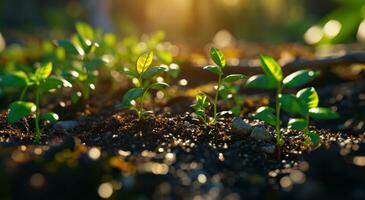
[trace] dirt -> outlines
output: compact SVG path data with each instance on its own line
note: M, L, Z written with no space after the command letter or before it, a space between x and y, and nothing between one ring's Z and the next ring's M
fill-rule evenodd
M114 108L117 101L99 101L95 98L87 106L75 105L66 108L55 105L49 105L60 111L62 120L77 120L78 126L69 130L49 127L44 130L42 145L33 145L33 121L27 119L13 125L6 123L6 110L0 114L0 196L6 199L99 199L101 194L97 192L103 182L113 188L111 199L300 199L365 199L365 128L364 121L365 97L364 76L354 80L342 80L333 77L320 79L315 85L320 96L320 105L331 107L337 110L342 117L336 121L313 122L311 128L321 134L321 141L319 145L303 146L304 137L297 131L284 131L285 143L281 151L281 159L277 159L275 153L263 152L262 147L275 145L274 141L266 142L258 141L248 136L239 136L232 134L231 125L232 116L225 116L215 125L205 125L192 117L190 106L194 99L187 96L176 96L166 103L155 107L156 115L149 116L139 121L134 113L126 110L121 111ZM273 94L267 91L260 92L244 90L245 100L243 118L253 126L262 126L263 123L253 119L252 114L256 107L267 103ZM283 114L284 125L290 116ZM265 126L268 131L273 135L273 128Z

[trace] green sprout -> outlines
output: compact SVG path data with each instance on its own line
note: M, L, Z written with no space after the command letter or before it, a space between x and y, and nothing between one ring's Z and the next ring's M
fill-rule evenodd
M291 118L288 123L288 128L296 130L303 131L306 139L306 143L311 142L316 145L320 140L320 136L314 131L309 131L309 127L310 119L319 120L337 119L339 116L337 113L328 108L318 107L319 99L318 95L314 87L309 87L301 90L296 93L296 95L290 95L286 94L281 96L280 100L283 110L290 113L295 114L300 116L302 118Z
M146 115L154 113L152 111L148 111L144 110L144 106L145 98L151 89L158 90L165 88L169 86L167 83L161 82L154 82L153 77L165 71L165 67L155 66L151 66L154 56L152 51L141 55L137 60L136 66L134 70L131 70L127 68L124 68L124 73L128 74L128 77L132 79L136 86L126 92L123 98L121 106L123 108L129 108L136 111L139 119Z
M13 73L3 75L0 79L1 85L8 87L13 87L20 88L22 91L19 100L14 102L10 104L7 119L8 122L12 124L19 121L25 117L35 114L35 142L39 143L41 138L41 134L40 121L42 120L47 121L52 124L58 120L58 115L52 112L40 113L40 101L44 93L48 92L53 91L62 87L72 87L72 85L67 81L63 79L55 77L50 77L53 67L52 63L48 63L42 65L36 69L35 73L29 75L22 71L17 71ZM35 93L35 102L24 101L25 95L30 89L34 89Z
M207 118L206 111L207 107L209 107L210 103L209 103L207 95L203 94L200 94L196 96L196 101L193 107L195 111L196 116L205 123L208 124L209 122Z
M211 48L210 50L210 54L211 58L215 64L216 65L209 65L204 67L204 69L209 71L217 75L218 75L218 80L216 88L216 92L213 100L211 100L208 96L204 95L205 96L209 99L211 104L213 104L213 116L211 120L209 120L210 125L211 124L215 124L217 121L218 117L225 113L227 113L227 111L218 112L218 109L217 109L219 97L220 96L224 99L228 99L233 95L230 93L232 89L231 84L237 81L241 80L245 78L245 76L241 74L232 74L225 77L222 76L224 75L223 70L226 65L226 60L223 54L219 49L215 48ZM192 106L194 106L194 109L200 103L197 101L204 97L200 95L198 95L196 104ZM198 113L196 113L197 116L201 119L202 119L200 111L202 110L198 109ZM206 109L205 103L202 108ZM202 120L206 123L207 123L207 120ZM206 101L206 98L204 98L204 101ZM197 109L194 110L197 111Z
M68 58L64 64L64 68L62 73L64 77L68 80L74 85L77 85L80 91L72 93L71 98L73 103L77 102L82 96L84 100L89 99L91 91L95 89L95 85L97 78L98 73L97 69L102 66L104 62L99 55L96 54L96 49L99 47L98 38L99 33L87 24L79 21L76 25L77 34L72 37L71 40L61 40L57 41L58 46L64 49Z
M281 132L281 125L280 114L281 108L280 97L282 96L282 92L283 88L296 88L304 85L308 83L314 79L319 73L311 70L303 70L297 71L291 74L284 78L281 66L276 62L274 58L266 55L260 55L259 57L264 74L260 75L256 75L249 78L246 83L246 88L254 88L276 90L275 104L275 108L265 107L259 107L254 115L254 117L263 121L270 125L275 126L275 135L277 146L281 146L285 143Z

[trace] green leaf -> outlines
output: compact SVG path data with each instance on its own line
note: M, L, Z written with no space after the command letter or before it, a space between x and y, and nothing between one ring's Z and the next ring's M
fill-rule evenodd
M136 99L140 97L143 93L143 89L141 88L133 88L129 90L128 90L123 97L122 104L123 107L130 107L131 103L131 101Z
M56 113L52 112L45 112L47 113L43 113L40 115L40 119L45 121L49 121L52 125L53 124L59 120L59 116Z
M48 78L50 75L52 71L53 66L51 62L48 63L44 64L42 64L35 72L35 76L38 81L44 80Z
M233 74L226 76L223 80L224 82L229 83L235 82L239 80L243 80L245 77L244 75L240 74Z
M310 117L316 120L336 119L340 118L339 117L338 113L335 112L328 108L318 107L314 108L311 108L309 111Z
M140 56L137 61L136 70L139 74L143 74L150 66L152 64L153 58L153 52L151 51L146 53L145 53Z
M91 40L95 39L94 38L94 32L92 27L86 23L82 22L77 22L76 25L76 29L79 34L84 38Z
M89 61L88 60L85 64L85 67L90 70L94 70L103 65L104 63L104 61L103 60L99 58L94 58L96 59L93 59Z
M268 107L259 107L254 115L254 117L265 122L270 125L275 126L276 124L276 122L274 114L273 115L274 111L272 108Z
M290 129L299 130L303 130L307 127L308 123L307 120L300 118L291 118L288 123L288 128Z
M138 76L138 74L133 70L131 70L127 68L123 68L123 73L127 75L128 76L135 78L139 77Z
M319 134L313 131L310 131L308 134L308 136L313 144L317 144L319 143L321 139Z
M80 99L82 95L82 93L80 92L75 92L71 93L71 94L70 98L72 103L73 104L77 103Z
M268 89L275 89L278 87L278 83L276 80L265 75L257 75L250 77L247 81L245 86L247 87L245 88L251 88Z
M223 74L223 72L221 68L217 66L211 65L207 66L206 66L202 69L204 69L219 75Z
M300 114L298 115L306 116L308 112L308 110L305 105L299 99L293 95L289 95L283 94L280 98L281 108L287 112L295 114Z
M68 40L60 40L58 41L57 42L58 46L63 47L61 48L65 49L66 53L74 55L84 55L84 51L80 48L78 48Z
M311 70L301 70L293 73L284 78L283 83L283 87L288 88L294 88L302 86L308 83L318 76L320 72L316 72Z
M271 77L280 82L283 80L283 76L281 67L275 60L275 59L267 55L260 55L259 57L261 64L261 68L262 66L263 70L268 77Z
M152 89L158 90L163 89L167 87L168 87L170 86L166 83L162 82L159 82L151 84L149 88Z
M219 66L220 68L224 68L226 64L226 61L224 56L222 52L218 49L213 47L213 48L210 49L210 55L215 64Z
M45 92L56 89L59 89L63 87L72 87L72 84L66 80L52 77L45 80L45 81L40 84L40 87L41 91Z
M0 83L2 86L13 87L25 87L30 85L30 82L28 77L27 74L21 71L19 71L9 74L7 74L0 76Z
M309 88L305 88L297 92L296 97L299 98L302 102L308 106L308 108L313 108L317 107L319 102L319 98L317 93L315 89L316 88L310 87Z
M36 106L33 102L16 101L17 102L13 102L9 107L8 116L7 115L7 120L9 123L13 123L17 122L22 119L22 118L30 115L31 113L36 111Z
M165 71L165 68L163 67L159 67L153 66L155 67L151 67L146 70L142 75L142 78L145 79L149 79L154 76Z

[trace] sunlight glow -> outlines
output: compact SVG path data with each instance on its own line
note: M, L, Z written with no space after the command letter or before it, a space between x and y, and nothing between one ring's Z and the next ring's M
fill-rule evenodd
M328 37L332 39L333 38L335 37L340 33L341 29L342 26L340 22L336 20L330 20L324 25L323 30L324 34Z
M365 20L364 20L360 23L357 34L357 39L361 42L365 42Z
M304 38L305 42L312 45L318 43L323 37L323 32L321 27L317 25L316 26L312 26L312 27L308 29L304 35Z

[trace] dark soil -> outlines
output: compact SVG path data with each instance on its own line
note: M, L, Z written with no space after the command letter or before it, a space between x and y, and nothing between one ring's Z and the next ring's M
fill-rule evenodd
M263 146L273 146L274 142L257 141L249 136L238 136L231 133L231 116L225 116L215 125L207 126L194 119L191 114L192 97L176 97L155 109L157 114L138 120L133 112L114 110L115 102L98 102L82 108L75 106L60 116L64 119L77 119L78 126L70 130L49 127L45 129L42 140L42 145L33 145L32 121L28 120L11 125L5 122L6 112L0 114L0 196L5 199L100 199L98 189L102 183L107 183L114 188L111 199L365 199L365 116L365 90L364 77L353 81L322 81L316 82L321 101L319 105L333 107L340 113L341 119L331 122L316 122L312 124L324 129L311 128L321 134L321 143L313 146L303 146L304 139L300 133L292 131L285 131L285 143L281 151L281 158L277 159L275 154L262 151ZM252 118L252 111L265 102L258 100L265 96L270 98L273 94L265 92L254 94L245 90L246 98L244 117L253 127L264 124ZM290 116L283 115L284 123ZM272 127L265 127L273 134Z

